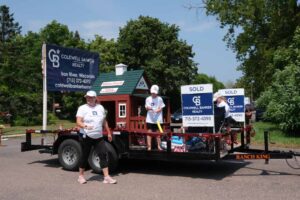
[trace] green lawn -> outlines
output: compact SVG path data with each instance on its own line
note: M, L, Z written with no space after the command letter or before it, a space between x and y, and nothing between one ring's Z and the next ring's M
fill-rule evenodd
M26 129L30 129L41 130L42 128L42 126L40 125L36 126L19 126L5 127L3 130L3 134L6 135L23 134L27 133L26 132ZM59 128L60 124L64 127L62 128L74 128L76 123L65 120L60 120L55 123L56 124L48 125L47 128L49 130L55 130Z
M296 148L300 148L300 135L296 136L295 134L293 135L287 135L282 132L279 128L278 125L266 122L257 122L255 123L254 124L254 128L256 132L256 135L252 138L252 144L260 144L258 145L264 144L264 130L268 130L270 134L270 140L269 138L270 143L270 147L279 147Z
M297 137L294 135L289 136L285 135L282 131L281 132L277 125L271 123L265 122L257 122L253 124L256 132L255 136L251 138L251 143L255 145L263 145L264 143L264 131L267 130L270 132L270 147L279 147L296 148L300 148L300 136ZM4 135L25 134L26 130L26 129L30 129L41 130L43 126L15 126L11 127L7 127L3 129ZM54 130L58 129L60 124L62 124L63 128L71 128L75 127L75 123L65 120L60 120L55 123L56 124L48 125L47 129L50 130Z

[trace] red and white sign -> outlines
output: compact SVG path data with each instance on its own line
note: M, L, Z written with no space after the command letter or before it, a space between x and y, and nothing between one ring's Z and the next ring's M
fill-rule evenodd
M124 81L111 81L109 82L103 82L101 85L101 87L105 87L116 86L120 86L124 84Z
M100 90L100 94L111 93L116 93L118 89L119 88L103 88Z

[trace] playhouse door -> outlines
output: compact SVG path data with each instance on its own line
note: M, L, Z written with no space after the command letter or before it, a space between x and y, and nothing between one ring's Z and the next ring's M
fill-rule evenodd
M101 103L105 109L106 109L107 113L106 119L110 128L113 129L116 127L116 108L115 101L105 101L101 102Z

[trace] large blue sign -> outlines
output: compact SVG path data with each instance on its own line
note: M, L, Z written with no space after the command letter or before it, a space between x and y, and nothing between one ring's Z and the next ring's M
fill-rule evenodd
M98 74L99 60L99 54L81 50L61 47L59 46L47 44L46 47L47 85L47 91L85 91L90 89Z
M210 93L204 93L200 94L182 94L183 110L183 115L213 115L212 98L212 94Z
M191 85L181 86L182 108L183 122L183 126L186 127L214 127L213 104L212 85L210 84L201 84L199 85Z

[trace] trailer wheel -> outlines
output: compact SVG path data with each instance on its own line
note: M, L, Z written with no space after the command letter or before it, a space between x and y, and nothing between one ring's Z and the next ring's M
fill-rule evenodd
M58 149L58 156L60 164L61 164L64 169L73 171L78 170L79 165L79 161L82 153L82 149L80 143L77 141L73 139L67 139L61 143Z
M105 143L108 153L108 157L107 155L108 160L109 170L110 172L114 172L117 168L118 164L118 156L114 148L110 143L106 142ZM102 173L102 170L100 166L100 159L96 152L94 148L92 148L88 159L88 163L95 173Z

